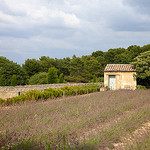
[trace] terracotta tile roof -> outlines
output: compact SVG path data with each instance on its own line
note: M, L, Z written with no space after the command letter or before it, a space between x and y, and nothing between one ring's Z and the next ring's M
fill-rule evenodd
M130 64L107 64L105 68L104 72L136 72L136 70L132 68L132 65Z

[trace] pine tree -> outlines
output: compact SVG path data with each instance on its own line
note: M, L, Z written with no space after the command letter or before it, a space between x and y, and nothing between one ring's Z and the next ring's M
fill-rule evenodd
M50 69L49 67L48 73L48 77L47 78L48 84L51 84L59 82L58 81L57 69L55 67L51 67Z

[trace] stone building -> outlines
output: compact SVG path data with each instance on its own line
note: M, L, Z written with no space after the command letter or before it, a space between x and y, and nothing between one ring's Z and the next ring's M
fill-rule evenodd
M104 71L104 84L105 88L106 86L110 88L111 90L126 89L130 89L135 90L136 88L137 83L136 80L135 73L136 75L136 70L132 68L132 65L130 64L107 64L107 65Z

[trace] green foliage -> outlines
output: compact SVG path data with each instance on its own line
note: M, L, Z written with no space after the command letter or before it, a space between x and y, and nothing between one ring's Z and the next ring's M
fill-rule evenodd
M47 80L49 85L50 84L57 83L58 81L57 69L55 67L50 67L52 68L49 68Z
M33 77L37 78L39 72L44 72L48 73L49 68L53 67L56 68L59 75L63 72L64 79L68 82L81 82L85 83L92 80L92 79L94 75L98 78L96 79L99 80L99 78L103 76L106 64L128 64L134 61L134 58L140 55L141 53L146 52L150 50L150 44L149 44L142 47L136 45L132 45L130 46L126 49L122 48L118 48L110 49L106 52L104 52L100 50L94 52L90 55L86 56L78 57L75 55L71 58L67 57L62 59L54 59L49 57L43 56L38 60L34 59L27 59L23 65L22 67L14 62L10 61L4 57L0 57L0 85L2 85L6 86L11 85L11 79L12 75L16 74L17 80L17 85L21 85L28 84L28 80L30 84L41 84L46 82L43 78L44 81L40 81L36 80L32 82L31 80L34 80L32 75L36 75ZM141 76L139 77L138 78L138 84L149 86L150 81L149 77L148 77L150 73L148 69L144 69L142 75L142 69L141 72L137 74ZM58 81L52 81L55 83ZM102 81L98 81L96 82L100 82ZM142 65L145 66L145 64Z
M70 76L74 77L81 76L83 69L84 64L81 58L77 57L74 56L70 63L70 66L69 71L71 72Z
M147 88L145 86L141 85L137 85L136 88L137 89L142 89L146 90Z
M115 63L115 59L116 55L117 55L121 54L125 52L125 49L123 48L118 48L116 49L110 49L104 54L104 58L105 58L107 64L114 64Z
M97 79L95 75L94 74L92 81L94 83L98 82L97 81Z
M40 67L40 71L43 72L48 72L48 69L51 67L56 67L56 63L55 59L44 56L40 57L42 58L38 58L40 59L39 63Z
M104 82L104 77L99 77L98 79L97 77L97 82Z
M0 78L1 82L0 80L1 84L2 84L6 86L12 85L11 84L11 79L14 74L16 75L17 81L17 85L23 85L27 83L27 76L25 70L23 70L23 68L19 65L18 64L11 61L10 61L4 57L0 57L0 76L1 80Z
M17 84L16 75L13 75L11 81L11 86L16 86Z
M30 77L29 82L30 85L43 84L47 84L47 77L48 73L44 72L39 72L41 73L38 73Z
M133 64L135 69L136 69L137 73L136 77L142 80L144 84L144 85L149 86L150 84L150 51L149 51L142 53L133 60L135 61L131 63Z
M104 82L104 77L100 77L98 78L95 76L93 76L93 79L88 82L90 83L103 82Z
M0 98L0 105L9 105L19 103L24 103L26 101L31 101L46 100L50 98L51 98L51 99L60 97L64 96L79 95L90 93L97 92L95 91L100 91L100 87L102 87L95 84L91 84L93 85L86 85L88 86L82 85L84 86L66 86L62 88L57 89L53 88L49 88L43 91L41 90L42 91L35 90L31 90L25 93L26 94L21 93L21 95L7 99L8 100L4 100Z
M4 86L5 85L3 75L0 75L0 86Z
M6 104L6 100L5 100L1 98L0 99L0 105L2 105L2 106Z
M66 58L60 59L56 59L57 68L59 69L59 73L63 73L64 77L65 76L71 75L70 74L69 68L71 59L68 57Z
M92 56L98 58L96 57L102 56L103 57L104 56L104 52L100 50L97 51L92 53Z
M64 83L64 79L63 74L62 72L59 76L59 83Z
M26 72L28 75L30 77L39 72L40 70L40 65L38 60L34 59L27 59L25 62L25 64L23 64L23 67Z

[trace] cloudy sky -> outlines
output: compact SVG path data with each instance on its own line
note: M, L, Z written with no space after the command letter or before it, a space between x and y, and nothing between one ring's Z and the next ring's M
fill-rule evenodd
M106 51L111 48L117 48L122 47L126 48L131 45L137 45L142 46L150 43L150 0L0 0L0 56L4 56L13 61L22 64L28 58L35 58L37 59L42 56L48 56L52 58L59 58L70 57L74 54L77 56L88 55L97 50Z

